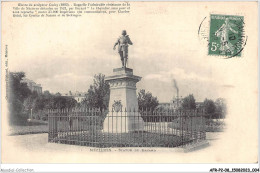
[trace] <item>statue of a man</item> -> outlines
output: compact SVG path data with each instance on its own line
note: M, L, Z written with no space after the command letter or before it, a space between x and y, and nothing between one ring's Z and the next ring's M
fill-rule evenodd
M126 30L123 30L122 33L122 35L120 36L115 44L113 49L115 50L116 49L116 45L118 45L118 52L120 56L122 64L122 67L126 67L126 65L128 57L128 47L129 43L131 45L133 44L130 39L126 32Z

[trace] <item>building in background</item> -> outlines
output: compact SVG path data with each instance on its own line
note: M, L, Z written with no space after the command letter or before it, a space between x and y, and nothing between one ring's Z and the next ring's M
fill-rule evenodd
M199 109L204 108L204 103L202 102L195 102L196 106L196 109Z
M180 98L177 96L174 98L169 102L167 102L159 103L159 104L157 108L161 109L159 108L167 109L176 110L180 108L181 108L183 102L183 98L181 96Z
M182 106L183 100L182 96L181 98L176 98L178 97L174 98L175 99L171 100L171 102L167 102L159 103L159 106L158 104L157 109L163 109L176 110L181 108ZM196 109L199 109L204 107L203 104L203 102L195 102L196 106Z
M164 103L159 103L158 107L156 108L163 109L167 109L176 110L181 108L183 101L182 95L180 98L179 95L179 89L176 79L172 79L173 89L174 90L176 91L175 96L173 96L173 98L170 102Z
M33 81L29 79L25 78L20 82L26 83L28 87L31 91L32 92L36 91L38 94L42 94L42 89L41 84L37 84Z
M73 98L79 103L85 100L86 96L87 93L83 92L78 92L80 91L72 92L70 91L67 93L62 94L62 96L72 97Z

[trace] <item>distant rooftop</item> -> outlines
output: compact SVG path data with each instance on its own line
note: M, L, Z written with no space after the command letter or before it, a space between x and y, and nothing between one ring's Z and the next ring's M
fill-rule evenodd
M84 96L88 93L86 92L80 92L78 91L74 92L70 91L66 93L63 93L60 95L65 96L74 96L72 97L79 96Z
M36 86L41 87L41 84L38 84L32 80L28 79L29 78L25 78L20 82L30 84Z

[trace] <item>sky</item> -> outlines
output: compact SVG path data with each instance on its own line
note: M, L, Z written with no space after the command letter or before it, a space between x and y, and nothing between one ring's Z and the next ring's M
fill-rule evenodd
M219 89L223 86L228 86L228 83L221 83L221 77L215 67L217 60L206 56L207 47L201 43L198 37L198 28L205 14L190 15L189 8L181 9L177 5L170 7L162 4L161 6L152 6L148 8L140 4L131 6L131 14L111 15L96 15L90 14L75 18L47 18L43 19L35 18L22 19L16 18L12 18L5 34L11 38L8 44L9 50L9 71L24 71L28 78L42 85L43 91L48 90L52 93L66 93L70 91L75 91L86 92L93 81L93 75L101 73L107 76L111 75L113 68L117 68L121 66L121 62L117 51L112 49L115 42L120 35L122 30L125 29L134 44L129 47L129 68L134 69L134 75L142 76L142 80L137 84L137 91L144 89L151 92L161 102L170 102L171 99L176 96L176 90L173 86L172 80L175 79L179 88L179 95L184 97L192 93L197 101L202 101L206 98L215 99L219 97L223 97Z

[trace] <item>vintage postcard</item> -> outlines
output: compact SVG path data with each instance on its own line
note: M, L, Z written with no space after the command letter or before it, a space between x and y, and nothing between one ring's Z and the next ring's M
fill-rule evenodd
M2 124L2 163L258 163L258 25L257 21L258 11L258 2L147 2L115 1L93 2L89 1L67 2L54 1L50 2L2 2L2 54L1 58L2 86L1 110Z

